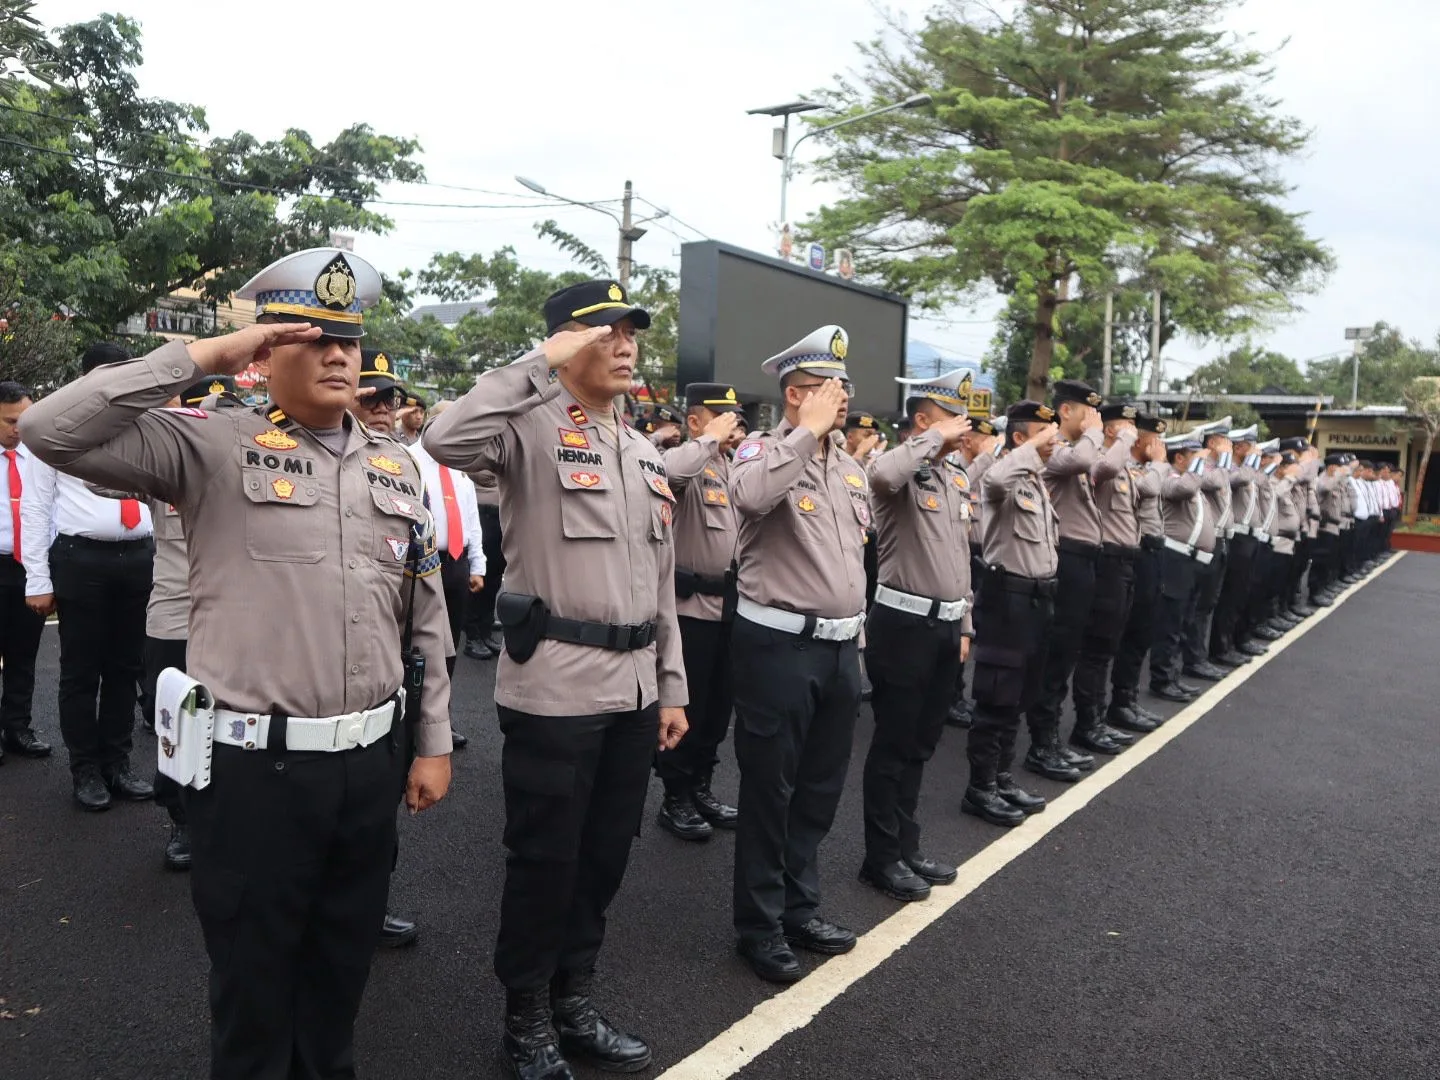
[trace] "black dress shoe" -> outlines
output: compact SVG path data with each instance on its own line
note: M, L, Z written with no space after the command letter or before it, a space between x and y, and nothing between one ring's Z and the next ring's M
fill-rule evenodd
M929 898L931 886L912 871L905 862L899 861L880 867L873 866L867 861L862 864L858 877L861 882L872 886L891 898L904 902L920 901Z
M916 875L932 885L950 885L956 880L958 872L955 867L924 856L914 855L905 857L904 862Z
M100 774L98 767L88 766L82 768L75 773L73 780L75 801L85 810L95 812L107 810L111 807L111 794Z
M1162 715L1149 710L1137 702L1134 707L1137 715L1142 722L1147 722L1158 728L1166 722L1168 717Z
M1051 780L1068 783L1078 782L1084 773L1077 767L1071 765L1056 750L1032 746L1023 760L1023 766L1026 770ZM971 800L971 793L981 791L973 786L968 788L961 806L962 810L990 820L982 811L987 806L994 806L997 802L1009 806L997 794L990 803L986 804ZM1018 821L994 821L995 824L1018 824Z
M21 757L32 758L42 758L52 754L52 746L40 740L30 728L19 728L5 731L3 738L4 747Z
M815 916L799 927L785 928L784 933L785 939L793 946L824 955L838 955L849 952L854 948L857 938L852 930Z
M379 946L386 948L399 948L415 945L418 941L418 926L412 921L387 913L383 919Z
M520 1080L574 1080L572 1072L562 1056L552 1024L548 989L527 991L508 991L501 1051L501 1059L507 1075Z
M1122 753L1125 747L1111 739L1102 731L1095 727L1077 728L1072 731L1070 738L1071 743L1097 754L1112 756Z
M1147 719L1141 717L1134 706L1126 705L1112 705L1106 714L1106 724L1118 729L1145 734L1156 730L1156 725Z
M113 796L130 801L143 801L153 799L154 791L150 783L137 777L127 761L102 772L105 782Z
M953 702L948 711L945 721L947 725L963 729L969 729L973 723L973 704L963 697Z
M672 795L666 794L657 818L658 825L680 839L693 842L707 841L714 833L711 824L699 813L693 800L688 794Z
M1193 701L1196 695L1188 692L1175 682L1160 684L1151 684L1150 693L1154 696L1164 700L1185 704Z
M793 983L802 977L802 969L794 953L783 936L775 937L758 941L742 939L737 943L737 951L747 962L756 975L767 981L775 983Z
M723 802L713 794L709 780L704 780L696 787L693 793L694 806L701 816L714 828L732 830L736 828L738 823L738 809Z
M552 1008L560 1049L566 1057L585 1061L603 1071L625 1073L641 1071L651 1065L652 1051L642 1039L618 1030L598 1012L591 998L592 973L588 972L559 972L552 984Z
M164 862L168 869L178 871L188 871L191 866L191 848L187 825L172 823L170 837L164 852Z
M1091 755L1085 754L1066 744L1057 742L1053 749L1057 752L1063 763L1084 773L1093 771L1095 764L1095 758Z
M1203 662L1198 664L1188 665L1183 668L1184 675L1210 682L1220 682L1228 675L1227 671L1210 662Z
M1311 604L1317 608L1332 607L1335 601L1333 596L1327 593L1321 593L1311 598Z
M1198 687L1183 683L1177 677L1173 684L1183 693L1189 694L1193 698L1198 697L1202 691Z
M1095 728L1105 736L1122 747L1133 746L1137 740L1135 736L1107 725L1103 720L1098 720Z
M1251 657L1259 657L1267 655L1269 651L1269 647L1255 640L1249 640L1237 645L1237 651L1242 654Z
M1252 658L1233 649L1211 657L1211 663L1218 667L1228 670L1233 670L1252 662Z
M1021 810L1002 798L995 787L981 788L969 786L961 800L961 812L978 817L989 823L1007 828L1021 825L1026 819L1026 814ZM1071 770L1078 781L1079 777L1078 770ZM1027 755L1026 768L1030 767L1030 759Z
M1290 608L1291 613L1302 619L1312 616L1316 613L1316 609L1308 605L1297 605Z
M1042 797L1028 792L1018 786L1011 773L999 773L997 777L996 793L1006 802L1028 816L1044 811L1046 800Z
M466 644L463 651L465 656L479 660L488 660L495 659L498 652L483 641L470 640Z
M468 736L452 729L452 745L453 749L461 749L467 746L469 742Z

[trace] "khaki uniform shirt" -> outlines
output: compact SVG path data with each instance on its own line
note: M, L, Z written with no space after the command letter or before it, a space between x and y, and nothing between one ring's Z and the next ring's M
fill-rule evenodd
M983 547L984 505L982 494L982 484L984 473L997 461L993 451L980 455L962 466L967 478L972 510L970 540L972 547Z
M476 491L477 506L499 507L499 487L497 477L491 472L487 470L480 470L470 476Z
M1102 542L1128 548L1138 548L1141 536L1138 517L1138 493L1128 465L1134 461L1130 454L1137 437L1135 432L1126 429L1091 470L1095 501L1099 513ZM1113 451L1123 443L1125 447L1124 461L1115 461Z
M412 526L432 532L416 464L352 418L342 456L333 454L302 426L280 431L261 410L236 408L213 411L160 407L203 375L182 343L172 343L142 359L95 370L34 405L23 417L22 435L37 456L82 479L117 489L139 491L177 507L189 551L189 592L192 600L187 672L209 688L220 706L243 712L283 711L296 717L331 717L375 707L401 687L401 637L410 587L405 572ZM449 684L444 661L450 647L448 622L438 573L414 581L414 643L428 660L418 752L429 757L450 753Z
M1207 513L1217 538L1224 539L1233 523L1233 499L1230 472L1212 464L1207 466L1206 479L1213 472L1219 475L1222 482L1212 484L1208 486L1202 483L1207 506Z
M823 457L817 456L819 445L812 432L783 421L776 429L748 437L736 450L731 471L731 497L739 518L739 594L756 603L822 618L849 618L863 613L865 602L864 543L871 520L868 483L863 470L851 457L832 445Z
M1065 538L1096 545L1101 544L1101 528L1090 473L1102 453L1103 435L1099 428L1087 430L1072 444L1057 436L1051 456L1044 466L1043 474L1051 502L1059 519L1060 535Z
M968 478L962 469L936 457L944 445L938 432L927 431L882 454L872 465L870 478L877 537L877 582L895 589L934 600L951 601L972 598L969 541L971 507ZM974 633L968 610L962 620L962 633ZM932 460L928 479L918 475L923 460Z
M1320 510L1316 491L1318 476L1322 463L1320 459L1316 458L1301 463L1296 480L1297 499L1303 501L1302 520L1302 535L1312 538L1317 534L1319 527Z
M674 595L673 497L659 452L612 410L615 431L596 421L550 373L544 353L537 349L514 363L483 373L472 390L427 426L422 443L437 461L469 473L489 469L498 477L506 591L541 597L557 617L617 625L656 624L656 641L642 650L621 651L544 639L528 662L519 665L502 651L496 678L496 703L523 712L546 716L583 715L628 711L658 703L663 707L681 707L688 703Z
M174 505L158 500L150 500L155 546L152 589L146 611L146 636L162 640L187 640L190 609L187 548L180 512Z
M1257 504L1256 513L1252 523L1255 528L1267 534L1273 533L1276 514L1276 491L1273 475L1261 471L1256 485L1257 495Z
M1346 486L1344 476L1338 472L1332 475L1328 473L1321 474L1317 479L1315 487L1321 518L1320 529L1332 535L1339 535L1342 526L1344 511L1343 497Z
M1232 512L1230 526L1252 526L1257 524L1258 497L1257 482L1259 475L1258 471L1243 464L1235 464L1230 474Z
M1169 471L1162 481L1160 501L1165 538L1188 544L1197 544L1203 533L1204 499L1201 493L1201 474L1189 471L1180 472L1172 466L1167 466ZM1201 527L1197 534L1196 522L1201 520ZM1211 535L1213 545L1213 527Z
M1348 480L1348 474L1341 474L1339 488L1339 503L1341 511L1341 517L1340 522L1342 530L1347 530L1353 527L1355 518L1353 497Z
M1027 443L1001 457L985 471L982 484L987 524L984 537L984 561L989 566L999 566L1013 574L1042 580L1055 577L1058 567L1059 522L1042 477L1044 463L1036 449Z
M1274 550L1281 554L1293 554L1297 536L1286 537L1280 534L1287 532L1298 535L1302 522L1302 509L1295 497L1298 490L1295 477L1285 477L1274 481L1277 514L1272 528Z
M1168 464L1161 462L1141 462L1132 460L1127 465L1136 495L1136 517L1141 536L1163 537L1164 530L1160 506L1160 498L1162 483L1169 470Z
M662 453L669 482L678 499L673 523L676 567L709 577L723 577L735 556L738 539L738 522L729 494L729 462L715 437L703 435ZM697 593L688 598L676 600L677 615L717 622L722 617L723 597Z

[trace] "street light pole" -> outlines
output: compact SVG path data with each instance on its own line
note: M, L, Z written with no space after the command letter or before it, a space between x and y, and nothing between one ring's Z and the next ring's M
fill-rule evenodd
M1367 327L1354 327L1345 329L1345 338L1353 342L1352 352L1353 360L1351 409L1355 410L1358 406L1358 380L1359 362L1363 344L1373 336L1373 328Z
M1105 308L1103 349L1102 360L1102 396L1108 398L1111 392L1112 374L1112 345L1114 306L1114 295L1113 290L1107 290Z
M594 203L575 200L551 192L536 180L516 175L515 180L524 187L541 195L557 201L594 210L603 213L616 223L619 235L617 262L617 277L621 285L628 290L633 267L633 243L644 236L648 230L640 226L667 216L670 211L661 209L654 217L637 222L633 221L633 184L629 179L625 182L622 217L618 217L611 211Z
M631 236L633 230L632 213L633 185L628 179L625 183L623 201L623 214L620 226L619 248L617 264L619 282L624 289L628 290L632 266L633 240Z

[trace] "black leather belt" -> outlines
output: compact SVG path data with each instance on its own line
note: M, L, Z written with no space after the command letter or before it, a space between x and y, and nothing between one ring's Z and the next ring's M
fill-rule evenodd
M1060 537L1058 544L1058 550L1067 553L1077 555L1094 560L1099 558L1103 547L1100 545L1083 542L1070 538Z
M1281 537L1287 539L1294 540L1298 538L1298 530L1282 530L1277 534Z
M706 575L676 567L675 574L678 595L685 597L697 594L709 596L724 596L727 588L726 575L714 576Z
M1102 545L1102 557L1127 562L1133 562L1141 550L1137 547L1132 547L1108 542Z
M103 540L62 533L56 536L55 543L93 551L122 551L153 547L153 539L148 537L129 539Z
M989 580L997 584L1006 591L1034 597L1055 597L1057 589L1057 578L1036 579L1012 573L997 566L989 568Z
M1158 551L1164 549L1164 540L1163 536L1145 535L1141 539L1141 547L1146 550Z
M543 637L548 639L618 651L631 651L646 648L656 640L656 627L654 621L636 625L616 625L557 617L551 614L546 621Z

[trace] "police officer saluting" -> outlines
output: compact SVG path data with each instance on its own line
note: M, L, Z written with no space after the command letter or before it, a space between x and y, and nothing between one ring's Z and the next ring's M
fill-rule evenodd
M613 1072L644 1069L652 1056L643 1040L616 1030L597 1011L589 996L608 906L619 888L642 815L654 751L673 749L686 731L686 682L676 618L672 526L675 500L659 453L641 433L626 425L613 403L631 384L637 353L636 332L650 326L649 313L632 305L620 284L602 279L565 288L546 299L544 313L550 336L540 349L481 376L472 390L428 425L421 443L436 461L469 473L489 469L499 480L506 588L496 602L506 641L496 680L506 812L506 872L494 966L508 993L503 1044L506 1066L517 1077L556 1080L571 1076L565 1057L583 1058Z
M979 587L974 621L977 633L972 691L976 709L968 740L970 779L960 810L997 825L1014 826L1045 807L1045 800L1016 786L1011 771L1020 716L1039 697L1054 614L1059 531L1042 473L1057 444L1056 412L1048 406L1026 399L1007 409L1006 439L1011 451L984 471L981 496L985 505L984 558L986 569Z
M729 492L730 452L743 434L740 406L733 386L695 382L685 388L689 440L662 453L668 479L677 499L674 521L676 605L690 702L687 714L690 728L678 747L659 753L656 767L667 792L658 817L659 825L683 840L708 840L714 828L735 829L739 811L719 801L710 789L718 748L725 738L733 709L733 691L730 670L730 632L733 613L725 598L733 589L732 567L739 532Z
M930 379L896 380L908 385L906 409L916 433L903 444L879 456L870 472L877 537L878 583L868 622L868 664L874 691L875 730L864 770L865 857L859 879L904 902L927 898L932 884L953 883L957 870L922 855L917 810L924 767L937 746L953 696L957 672L967 657L972 636L969 552L970 498L964 471L946 460L969 430L968 397L959 396L958 385L968 372L960 370Z
M870 523L867 482L861 465L831 443L830 433L844 424L850 389L845 363L849 340L843 328L828 324L765 362L761 370L780 379L786 418L775 430L749 438L735 451L730 494L740 518L738 609L732 644L736 705L735 745L741 776L734 887L734 920L741 954L761 978L790 983L802 975L791 945L824 954L842 954L855 946L855 934L820 917L817 849L831 825L843 789L861 690L857 640L864 622L863 533Z
M184 794L193 847L192 892L211 960L212 1078L354 1076L352 1031L386 901L396 843L395 804L407 758L401 736L402 639L408 620L426 671L406 800L417 811L443 798L450 779L445 610L430 552L430 522L419 498L419 469L347 417L357 380L363 307L378 298L381 278L365 261L336 249L298 252L266 268L237 294L256 301L258 324L227 336L168 345L147 357L95 371L31 408L21 433L38 456L83 479L112 488L141 491L178 507L189 547L191 608L184 697L157 692L162 754L167 745L196 770ZM235 374L254 361L269 380L270 407L217 411L158 408L205 374ZM213 721L213 756L207 766L190 741L205 736L205 716Z

